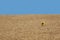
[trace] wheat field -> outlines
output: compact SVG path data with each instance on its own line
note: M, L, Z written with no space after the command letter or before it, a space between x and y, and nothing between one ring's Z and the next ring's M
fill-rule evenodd
M0 40L60 40L60 15L0 15Z

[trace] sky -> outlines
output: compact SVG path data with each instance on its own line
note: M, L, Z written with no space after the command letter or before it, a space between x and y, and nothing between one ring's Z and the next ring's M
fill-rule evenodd
M60 12L60 0L0 0L0 14L59 14Z

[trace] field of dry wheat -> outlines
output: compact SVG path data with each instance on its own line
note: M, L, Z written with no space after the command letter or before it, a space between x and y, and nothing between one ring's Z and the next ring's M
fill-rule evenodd
M60 15L0 15L0 40L60 40Z

